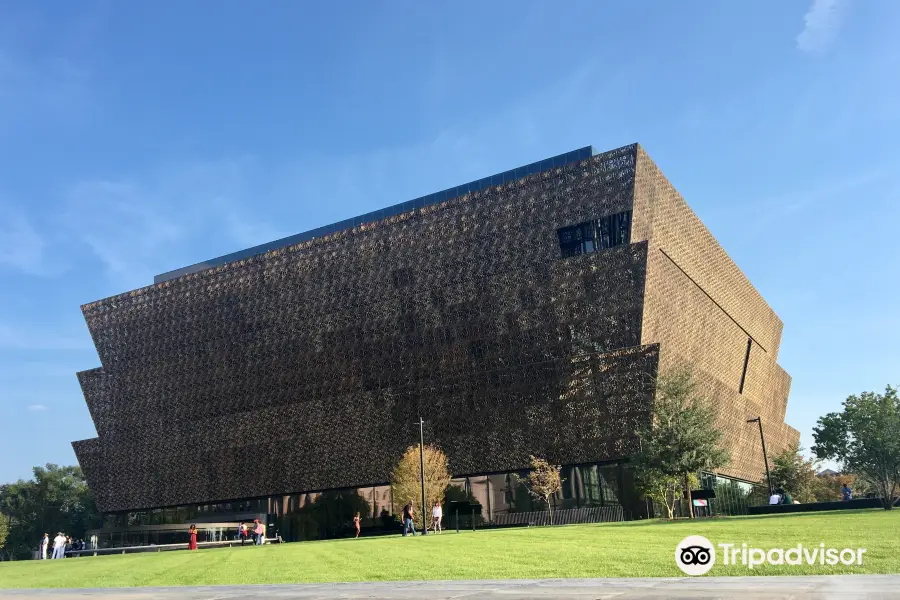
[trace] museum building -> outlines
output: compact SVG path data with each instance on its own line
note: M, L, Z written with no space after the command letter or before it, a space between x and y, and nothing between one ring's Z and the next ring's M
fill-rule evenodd
M98 534L110 543L161 543L161 532L189 522L229 523L259 515L271 519L298 511L326 492L354 490L365 500L370 520L393 510L388 475L405 448L419 442L418 416L425 418L424 437L447 453L455 484L480 501L485 523L508 524L535 507L516 481L534 454L563 465L565 481L557 507L622 507L614 514L627 519L641 509L626 462L637 446L636 429L648 418L658 374L683 363L691 366L705 394L714 400L732 460L717 476L736 481L759 482L764 471L759 431L746 420L762 417L770 456L798 442L799 433L784 422L791 377L777 364L782 322L638 144L601 153L588 147L354 218L157 276L152 285L82 306L102 366L77 373L98 437L72 443L106 525Z

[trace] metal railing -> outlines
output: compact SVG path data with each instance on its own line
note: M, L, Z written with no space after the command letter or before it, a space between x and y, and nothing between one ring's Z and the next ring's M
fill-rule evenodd
M622 506L602 506L598 507L587 507L572 509L562 509L553 511L553 525L559 525L604 522L613 522L624 521L624 512ZM490 524L499 526L523 524L530 525L550 525L550 511L531 511L531 512L513 513L495 515Z

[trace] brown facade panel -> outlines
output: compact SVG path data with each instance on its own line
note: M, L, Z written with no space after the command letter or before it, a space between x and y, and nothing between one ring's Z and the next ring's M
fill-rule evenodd
M775 363L781 323L636 145L628 146L396 215L82 306L103 367L78 374L99 437L73 444L101 510L116 511L242 499L382 484L405 447L418 441L417 417L425 418L425 437L446 450L454 475L509 472L524 468L531 453L568 465L628 458L635 450L635 429L650 416L656 373L679 357L694 363L709 393L715 393L736 460L728 473L747 478L760 470L751 427L735 424L759 413L770 420L774 448L796 433L782 423L790 380ZM575 250L560 229L584 225L597 238ZM748 335L759 341L744 372Z
M635 147L628 147L382 221L86 305L83 310L104 367L93 375L111 426L103 425L97 451L81 455L96 479L116 482L97 497L102 509L109 511L253 497L383 483L401 451L417 440L416 418L426 418L426 436L447 451L454 474L522 469L533 452L568 464L626 457L633 450L636 423L647 418L658 349L640 344L647 244L629 244L562 260L557 228L631 210Z
M729 314L776 360L783 326L781 321L741 271L643 149L638 147L637 154L635 198L634 234L632 241L651 240L651 248L661 248Z
M702 383L704 392L718 406L718 416L732 460L721 474L754 481L762 479L764 469L758 429L745 421L762 416L770 456L798 442L799 433L783 423L791 379L776 362L782 324L642 149L638 149L634 220L635 231L648 240L648 261L642 332L642 344L657 343L661 346L660 369L665 370L681 364L690 364Z

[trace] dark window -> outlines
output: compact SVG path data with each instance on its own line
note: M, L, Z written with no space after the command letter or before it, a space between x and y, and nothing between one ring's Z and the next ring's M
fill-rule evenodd
M564 258L610 248L630 243L631 217L631 210L607 216L594 220L558 229L558 234L561 251Z
M739 393L742 394L744 388L747 371L752 344L752 338L748 338L748 339L742 373L739 386Z

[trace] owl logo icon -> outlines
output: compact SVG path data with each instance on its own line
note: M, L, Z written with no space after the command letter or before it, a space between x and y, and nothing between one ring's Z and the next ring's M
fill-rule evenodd
M677 546L675 552L675 561L678 567L686 574L692 576L698 576L706 574L715 564L715 549L713 544L706 538L702 536L688 536L681 541Z

